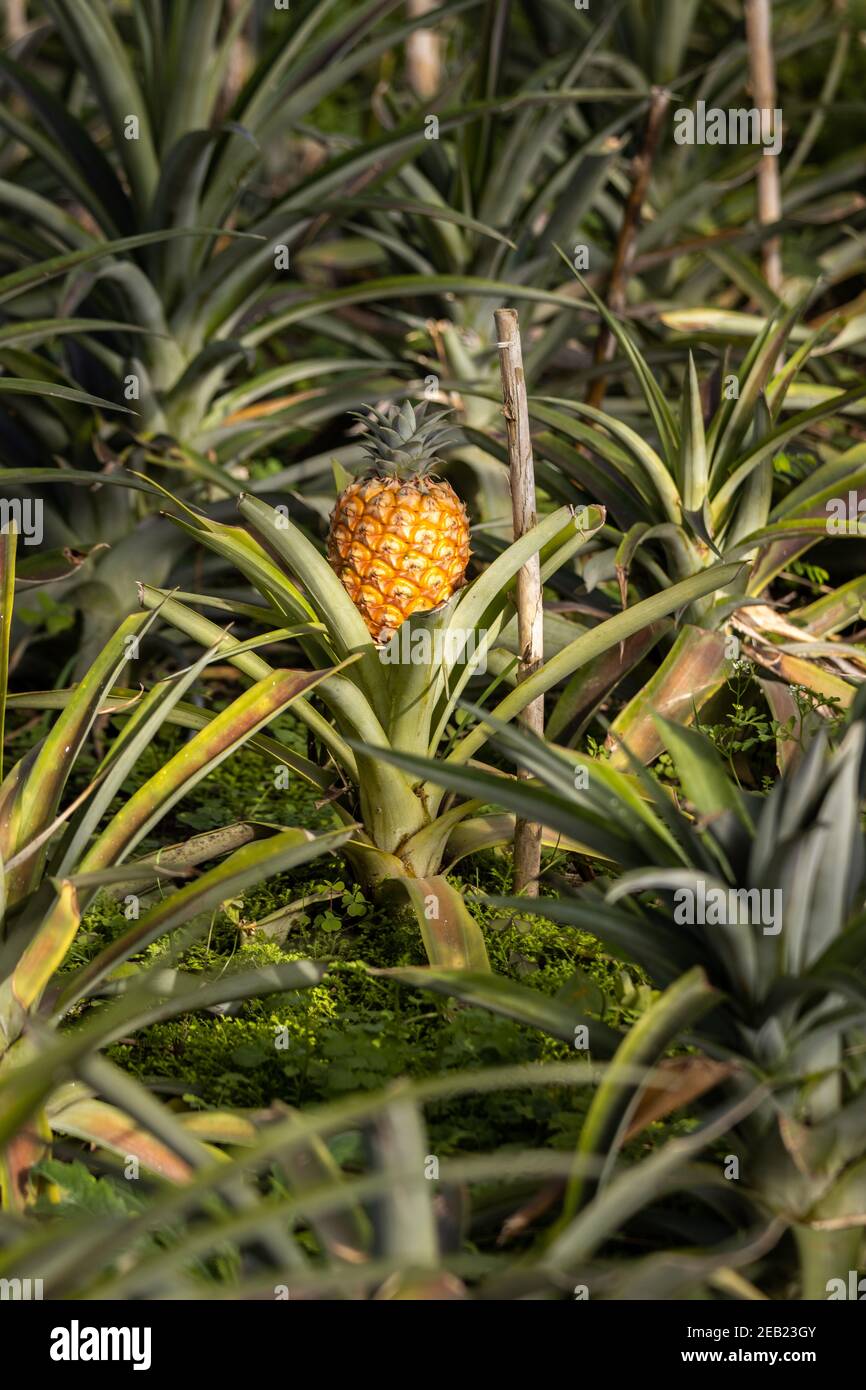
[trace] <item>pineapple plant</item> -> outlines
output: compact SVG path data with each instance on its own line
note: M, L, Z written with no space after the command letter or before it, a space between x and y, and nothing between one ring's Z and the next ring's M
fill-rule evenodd
M726 353L711 378L701 383L693 356L687 358L679 401L675 405L660 385L630 331L577 275L634 374L642 412L635 423L625 421L625 398L610 401L605 410L571 399L538 396L529 403L546 480L554 466L560 480L554 496L577 501L588 495L606 506L605 546L591 557L596 575L617 582L623 607L648 578L650 591L698 572L718 559L747 561L727 590L690 606L683 624L652 677L616 717L607 736L615 764L626 768L630 752L649 763L663 750L653 712L688 722L723 685L732 654L741 651L761 671L767 698L782 689L772 678L807 687L819 699L848 709L866 672L863 647L839 641L837 655L830 639L857 619L864 583L859 579L815 605L781 614L774 610L771 584L827 535L828 508L833 498L866 495L866 457L861 443L846 447L844 424L847 412L861 410L866 384L854 375L815 397L810 383L797 380L814 355L825 365L846 332L844 312L811 326L800 322L807 301L780 307L764 321L708 310L661 313L661 322L698 340L731 320L750 340L736 372ZM548 733L562 743L576 738L628 665L609 666L609 680L575 682L552 711ZM802 476L792 473L785 455L806 444L817 460ZM839 438L828 446L826 424L834 423ZM842 534L856 537L856 525Z
M469 558L469 522L465 507L449 483L433 476L432 471L441 460L438 451L455 441L457 432L442 423L447 411L427 414L427 400L416 411L408 400L387 412L376 412L372 422L359 415L364 424L364 457L368 466L364 477L351 483L340 493L331 517L328 539L328 559L377 643L387 642L406 617L439 608L464 585Z
M754 1242L748 1298L791 1297L783 1236L792 1238L798 1255L797 1292L802 1299L820 1299L862 1261L866 1140L863 1044L866 1001L863 982L866 858L862 813L866 767L866 703L859 693L836 747L820 727L797 764L765 795L741 790L704 734L658 717L655 722L680 784L677 798L635 759L632 775L487 717L494 744L533 779L520 781L442 762L430 764L390 750L379 756L458 794L488 800L582 840L603 863L581 886L552 875L553 897L487 899L499 913L538 914L594 935L622 960L636 965L672 1005L663 1028L664 1047L689 1045L693 1065L721 1081L726 1104L703 1125L653 1156L639 1175L619 1156L651 1080L635 1078L634 1066L657 1064L662 1016L653 1004L633 1030L592 1101L565 1194L561 1221L543 1256L550 1270L583 1270L646 1202L656 1203L673 1166L683 1186L713 1205L725 1183L717 1156L690 1171L688 1165L713 1141L739 1162L738 1200L748 1205L728 1207L716 1244L707 1249L705 1224L697 1223L693 1245L701 1264L690 1267L681 1224L671 1234L677 1256L666 1270L657 1251L606 1265L611 1297L684 1297L699 1276L711 1284L729 1260L733 1241ZM403 969L390 972L405 984L502 1011L496 988L452 974ZM586 773L577 792L576 768Z
M191 943L216 909L246 888L334 850L350 833L343 829L318 835L304 828L237 822L135 859L132 855L145 836L203 777L323 678L325 672L276 671L212 718L182 701L184 692L214 656L206 651L193 668L155 683L147 692L117 689L116 682L129 660L129 650L153 627L153 614L133 614L120 623L81 682L70 688L15 694L7 690L18 537L0 533L0 748L7 710L57 711L47 735L9 768L0 785L0 858L4 888L0 901L0 1208L21 1214L39 1196L40 1182L32 1170L50 1147L52 1134L74 1135L104 1152L136 1156L150 1173L181 1181L210 1157L179 1114L172 1119L132 1078L124 1078L101 1054L102 1047L148 1023L240 997L308 987L316 972L295 966L251 972L223 981L173 969L152 973L139 956L156 939L181 931ZM80 965L85 913L100 889L135 906L120 933ZM115 798L163 726L171 722L195 731L190 739L115 810ZM123 718L84 793L70 794L70 781L81 774L89 736L100 715ZM46 1066L45 1055L51 1049L59 1061ZM103 995L120 996L106 1008Z
M346 584L345 563L356 565L348 541L335 573L334 532L343 545L340 517L352 515L348 503L366 486L362 481L343 494L332 523L331 562L285 511L247 494L237 500L244 526L228 526L164 493L173 503L172 519L195 539L235 565L262 595L264 606L238 605L229 597L185 592L181 597L150 585L139 586L143 605L199 644L218 647L247 680L263 680L271 670L263 654L233 640L197 609L215 606L272 629L299 631L298 644L313 671L343 666L316 686L316 702L301 697L293 708L310 735L309 755L276 758L317 788L342 823L355 829L343 851L360 881L373 891L398 883L415 909L428 957L439 965L485 970L488 960L480 928L443 872L469 854L514 839L514 818L485 816L483 800L447 800L431 781L410 776L386 763L377 750L386 748L463 763L476 759L487 738L484 725L467 730L456 704L513 624L513 594L519 569L538 552L544 584L592 539L605 520L600 507L558 508L502 551L483 572L462 586L467 519L455 496L457 536L442 538L449 552L456 546L459 563L450 574L451 596L432 588L414 612L396 605L384 619L379 587L366 607L353 601L354 572ZM738 565L709 567L591 630L553 647L545 664L495 703L496 717L510 720L597 655L734 578ZM402 408L398 416L416 460L430 455L431 443L417 441L418 415L441 447L440 421ZM370 449L401 466L400 429L389 428ZM395 624L406 624L399 654L383 648L378 639ZM406 510L411 518L424 515L424 479L410 484L421 511ZM386 532L374 528L377 546Z
M338 318L321 314L321 290L305 288L291 344L274 299L304 286L319 237L327 243L351 193L363 209L365 187L425 142L421 121L354 149L350 168L324 144L312 165L297 157L301 138L285 134L314 119L316 107L424 23L401 15L404 0L366 0L357 10L322 0L308 7L302 23L273 5L271 23L254 25L262 46L245 77L234 69L238 38L253 18L251 1L209 0L203 4L46 0L40 53L0 53L0 294L5 306L0 352L0 458L5 486L45 502L46 545L92 552L66 585L87 631L77 673L83 673L135 600L128 573L165 585L182 552L145 487L132 485L122 465L179 471L190 496L239 493L250 454L267 455L287 437L310 430L368 397L398 391L412 364L367 352L365 334L351 356L327 350L346 333ZM271 182L270 158L286 144L288 168ZM29 229L26 238L7 232L17 222Z

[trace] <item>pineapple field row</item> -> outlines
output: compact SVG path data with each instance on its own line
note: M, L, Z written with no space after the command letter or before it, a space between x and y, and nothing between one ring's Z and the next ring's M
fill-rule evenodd
M702 1337L740 1338L728 1360L821 1360L819 1324L790 1303L866 1299L866 0L5 0L0 93L0 1300L64 1302L487 1301L688 1304L670 1364ZM51 1342L52 1361L122 1359L149 1370L151 1353L74 1322ZM751 1342L746 1316L794 1328L797 1350Z

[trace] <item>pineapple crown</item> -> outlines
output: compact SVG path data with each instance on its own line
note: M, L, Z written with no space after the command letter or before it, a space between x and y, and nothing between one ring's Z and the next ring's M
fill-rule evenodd
M408 399L400 405L394 404L383 412L367 406L375 418L371 420L366 413L354 412L354 417L360 420L364 427L363 445L366 469L379 474L392 474L402 479L428 475L436 463L442 462L439 451L452 446L461 440L460 431L441 422L453 411L439 410L428 414L429 402L425 400L416 410Z

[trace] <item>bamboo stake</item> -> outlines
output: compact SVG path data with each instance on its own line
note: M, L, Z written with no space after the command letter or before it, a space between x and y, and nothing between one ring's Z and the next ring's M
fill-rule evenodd
M28 28L27 7L27 0L6 0L5 44L9 45L15 42L26 34Z
M756 107L769 113L770 126L766 134L772 134L776 101L776 87L770 0L746 0L745 13L751 93ZM763 226L777 223L782 215L781 181L778 157L763 154L758 167L757 183L758 221ZM761 249L764 276L768 286L774 293L780 294L783 280L780 237L764 239Z
M640 227L642 210L647 194L653 163L661 132L662 125L670 100L670 92L661 88L654 88L651 95L642 147L633 159L631 167L631 188L625 208L607 289L607 304L613 314L621 316L626 306L627 283L634 261L637 234ZM609 329L602 323L596 343L595 362L600 365L610 360L613 355L615 340ZM590 385L586 402L598 408L604 401L608 378L600 376Z
M219 108L220 119L225 119L252 71L254 58L249 32L250 25L248 21L237 35L229 53L229 59L219 100ZM228 20L234 21L245 0L228 0Z
M406 39L406 59L410 84L417 97L424 99L432 98L437 92L441 84L441 50L440 37L433 27L414 30ZM436 8L437 0L408 0L408 14L410 18L420 17Z
M499 354L509 459L514 539L518 539L536 524L535 478L518 314L513 308L495 310L495 322ZM540 562L537 553L518 572L516 582L519 651L519 679L524 680L539 667L543 659L543 619ZM514 891L537 897L541 860L541 824L517 819L514 841ZM544 700L543 695L529 704L520 718L526 728L542 737L544 730ZM521 769L518 776L528 779L532 775Z

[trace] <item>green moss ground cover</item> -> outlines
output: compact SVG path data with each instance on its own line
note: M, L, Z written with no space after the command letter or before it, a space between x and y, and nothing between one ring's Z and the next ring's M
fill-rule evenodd
M193 1106L262 1109L277 1101L298 1107L381 1086L401 1076L424 1077L467 1068L567 1058L568 1045L507 1019L410 990L393 980L371 975L366 968L424 964L423 947L411 917L365 900L340 859L318 860L305 871L278 876L221 907L194 946L179 953L171 939L155 942L137 959L151 963L158 959L190 971L229 972L297 957L329 961L329 975L314 989L245 1002L231 1014L202 1014L152 1026L109 1049L112 1059L163 1095ZM551 995L574 986L575 974L603 1005L609 1022L628 1022L639 982L602 951L590 935L543 920L507 919L476 903L494 971ZM327 829L334 821L327 806L318 806L315 791L293 776L287 788L276 788L273 763L248 747L229 758L166 818L142 852L245 818ZM504 1092L434 1104L429 1110L431 1144L439 1154L525 1144L573 1146L587 1100L581 1091L553 1088L541 1091ZM129 926L123 899L105 893L89 909L66 968L83 964ZM509 855L492 851L474 858L457 882L469 896L509 891ZM185 739L183 732L169 729L146 751L123 793L128 796ZM295 902L303 904L282 943L252 928L252 924ZM304 731L290 715L273 728L281 739L302 751ZM41 733L41 721L12 737L15 754ZM562 871L566 857L550 855ZM82 776L93 770L83 759Z

